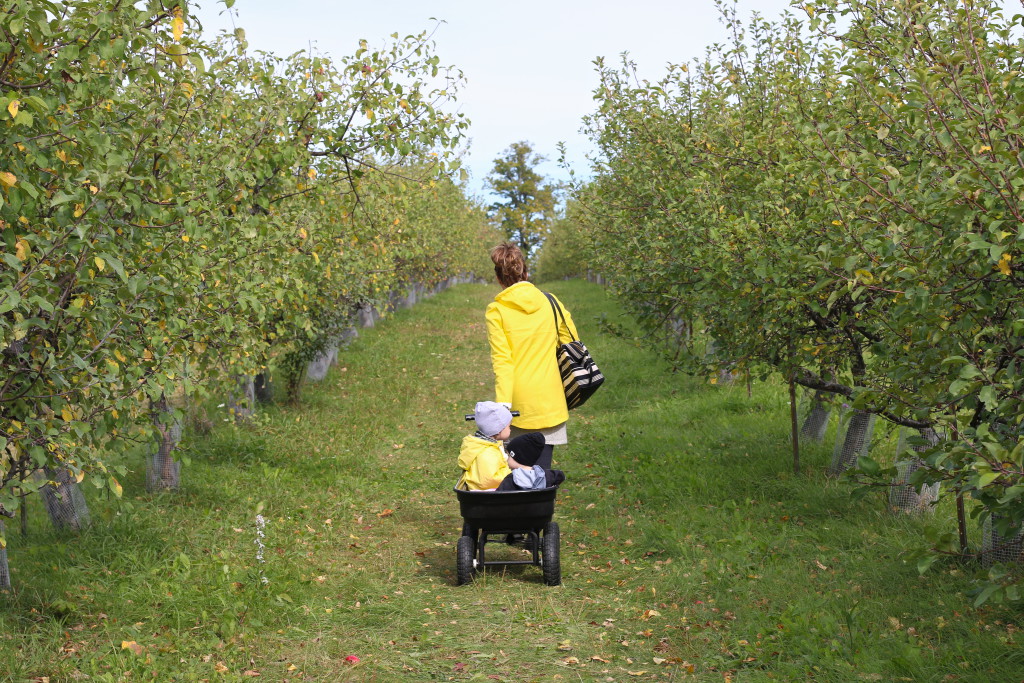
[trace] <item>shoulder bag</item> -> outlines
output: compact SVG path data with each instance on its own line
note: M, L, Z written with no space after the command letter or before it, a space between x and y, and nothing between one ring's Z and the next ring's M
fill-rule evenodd
M559 343L559 332L560 324L565 322L563 313L559 304L551 294L544 292L552 307L555 320L556 340L556 355L567 405L570 410L583 405L596 391L605 379L586 347L580 340L574 340L565 344Z

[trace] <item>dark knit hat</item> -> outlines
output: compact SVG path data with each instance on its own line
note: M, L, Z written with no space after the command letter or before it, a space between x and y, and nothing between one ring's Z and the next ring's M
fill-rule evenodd
M531 432L516 437L510 440L506 444L506 450L508 454L516 460L519 464L530 467L534 466L540 458L545 445L545 440L543 434L539 432Z

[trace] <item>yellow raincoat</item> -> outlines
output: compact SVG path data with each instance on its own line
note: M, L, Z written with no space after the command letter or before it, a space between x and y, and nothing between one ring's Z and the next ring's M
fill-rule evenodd
M474 435L468 435L463 440L458 461L459 466L464 470L463 475L456 486L461 489L476 490L495 489L501 482L511 471L507 464L506 456L500 442L480 438Z
M512 425L524 429L545 429L559 425L568 419L568 411L556 357L556 330L554 313L544 293L531 283L524 281L503 289L488 306L485 313L493 369L496 381L496 402L509 404L521 415L513 418ZM562 306L566 325L559 325L557 343L564 343L579 337L569 312Z

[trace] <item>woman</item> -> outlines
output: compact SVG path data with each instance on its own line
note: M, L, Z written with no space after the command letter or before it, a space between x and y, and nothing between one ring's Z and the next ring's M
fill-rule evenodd
M527 280L528 275L523 254L515 244L506 242L495 247L490 252L498 282L504 288L486 308L487 329L496 384L496 402L506 404L521 414L512 420L512 437L537 430L544 435L545 447L536 464L546 469L551 469L553 446L566 444L568 411L556 356L556 345L578 337L570 313L563 306L564 324L556 325L556 317L551 303L544 293Z

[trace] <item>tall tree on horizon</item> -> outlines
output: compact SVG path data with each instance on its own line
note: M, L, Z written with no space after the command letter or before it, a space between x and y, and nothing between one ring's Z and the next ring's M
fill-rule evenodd
M529 262L533 260L537 249L543 242L555 217L555 186L535 169L547 158L534 152L531 142L521 141L512 144L495 160L493 170L486 180L487 185L498 198L488 209L489 216L499 224L507 239L518 244Z

